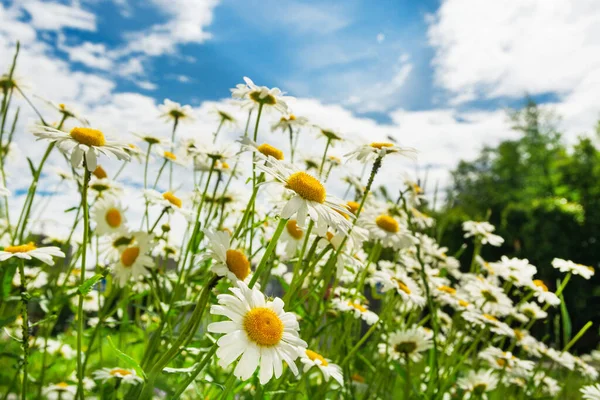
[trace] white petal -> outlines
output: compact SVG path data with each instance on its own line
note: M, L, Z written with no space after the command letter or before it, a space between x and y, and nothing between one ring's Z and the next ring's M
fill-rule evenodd
M266 384L273 376L273 350L269 348L263 348L261 352L261 356L259 376L259 380L262 385Z
M90 147L89 148L86 154L86 163L88 171L92 172L96 169L97 165L97 159L96 154L94 148Z
M78 146L77 146L73 148L71 155L71 165L75 168L79 167L82 161L83 157L83 150Z
M234 375L236 376L241 380L246 380L250 378L257 368L259 363L260 353L256 345L250 343L249 347L245 350L234 371Z

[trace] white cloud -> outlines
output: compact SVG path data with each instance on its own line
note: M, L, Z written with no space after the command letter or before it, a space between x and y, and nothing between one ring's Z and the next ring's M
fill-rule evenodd
M135 84L141 88L147 90L155 90L159 87L157 85L149 81L134 81Z
M91 68L107 71L111 70L114 66L114 62L111 57L105 45L97 43L85 42L76 46L69 46L65 44L64 35L59 34L58 48L68 54L70 61L82 63L88 67Z
M155 24L147 30L127 33L128 43L122 54L141 53L153 56L174 53L178 44L195 43L201 43L210 38L211 34L204 29L211 24L213 17L213 11L219 2L218 0L153 0L151 1L167 18L166 23Z
M60 30L63 28L73 28L83 30L96 31L96 19L94 14L86 11L78 7L65 5L55 2L50 2L35 0L22 0L15 2L15 6L19 6L27 11L31 18L30 24L37 29L46 30Z

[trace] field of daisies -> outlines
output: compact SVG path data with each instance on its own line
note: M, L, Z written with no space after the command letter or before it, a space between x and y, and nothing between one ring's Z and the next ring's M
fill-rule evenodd
M182 124L195 124L190 108L165 99L154 132L117 132L112 137L69 105L38 98L15 78L16 55L11 68L0 77L1 100L0 163L0 399L483 399L600 399L596 362L600 354L576 355L570 350L593 325L589 322L562 348L529 333L549 322L549 311L560 312L564 287L592 277L593 268L556 258L551 265L563 273L555 292L536 276L537 268L525 259L484 260L480 255L482 248L504 243L487 221L465 221L463 247L448 249L435 242L436 222L429 214L427 195L414 178L399 179L381 188L381 169L418 156L418 151L393 142L361 143L340 160L330 152L344 136L291 112L290 100L281 90L258 85L248 78L231 90L232 101L245 117L242 121L223 110L216 110L213 131L192 139L178 136ZM66 205L61 217L71 229L60 237L50 229L40 229L37 220L53 195L38 190L52 173L76 190L76 206ZM43 156L28 158L29 168L7 175L16 136L44 145ZM143 185L124 195L124 171L136 168L143 174ZM300 158L299 136L313 137L309 159ZM28 107L38 120L26 126L18 124L20 107ZM467 248L474 249L471 262L463 266L457 259ZM238 132L234 142L221 134L225 126ZM27 192L13 193L15 181L28 187ZM273 145L276 136L285 138L286 147ZM58 168L47 163L50 156L61 162ZM336 171L354 171L340 179ZM329 187L344 188L335 197Z

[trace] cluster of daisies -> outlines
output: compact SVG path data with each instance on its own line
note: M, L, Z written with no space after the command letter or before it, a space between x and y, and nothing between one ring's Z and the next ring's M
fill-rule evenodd
M21 212L8 207L14 199L3 178L0 194L8 208L0 225L0 270L4 283L0 313L5 329L1 339L6 353L15 356L10 368L0 373L0 387L9 397L58 399L243 398L379 398L482 399L503 392L514 398L567 398L569 377L578 376L583 399L600 399L597 368L600 352L580 357L568 352L589 326L560 346L542 339L550 318L561 311L563 290L571 279L591 279L594 268L556 258L551 266L564 274L557 287L538 278L538 269L527 260L505 257L491 262L480 257L482 248L502 245L503 239L487 221L470 221L463 223L465 246L452 255L434 239L436 221L424 212L427 204L423 188L405 176L378 191L382 166L415 157L415 150L390 142L362 143L339 158L328 152L344 139L341 133L314 124L290 111L292 100L279 89L259 86L247 78L231 91L237 112L216 111L214 132L202 138L177 136L183 122L194 123L195 109L165 99L160 116L168 124L164 135L136 132L113 141L67 105L51 103L61 122L51 125L42 120L30 130L47 147L45 157L32 166L33 178ZM61 236L35 226L36 204L41 212L48 203L35 191L51 170L57 183L71 186L81 195L75 204L65 205L69 231ZM323 139L323 153L314 159L298 157L299 135L315 135ZM139 173L134 188L120 173L136 168ZM461 265L460 254L468 244L474 249L470 263ZM49 154L64 164L42 171ZM264 141L283 133L285 149ZM226 142L224 131L239 133L237 140ZM329 187L345 188L343 196L332 195Z

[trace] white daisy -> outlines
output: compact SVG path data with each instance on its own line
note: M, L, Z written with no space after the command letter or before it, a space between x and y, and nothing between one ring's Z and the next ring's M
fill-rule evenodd
M283 259L288 260L294 257L298 249L302 244L304 240L305 231L299 228L295 219L289 219L286 224L286 229L284 229L280 238L280 243L282 243L285 247Z
M126 285L130 278L137 278L140 276L148 275L148 268L154 267L154 262L151 256L147 254L151 249L152 236L143 232L134 232L132 235L133 241L121 250L119 258L114 267L113 272L118 283L122 287Z
M394 290L402 298L403 302L407 302L415 306L420 307L424 306L426 300L422 293L421 289L416 282L403 271L397 270L395 272L388 270L381 270L375 272L370 279L373 285L381 285L380 290L385 293L390 290Z
M552 262L552 266L562 272L568 272L573 274L582 276L584 279L589 280L595 273L594 267L587 266L580 264L575 263L572 261L558 258L554 258Z
M345 155L348 161L356 159L358 161L367 162L376 160L379 157L383 157L388 154L392 154L403 155L408 157L414 159L416 155L416 150L412 148L403 148L392 143L384 142L372 142L372 143L360 146L353 151L346 154Z
M503 237L493 234L495 227L487 221L480 222L472 221L467 221L462 223L463 230L465 231L464 238L472 237L472 236L480 240L482 244L489 244L497 247L501 246L504 241Z
M126 223L127 221L121 204L114 197L105 197L96 201L90 212L92 218L96 224L95 232L99 235L114 234L118 234L126 231Z
M192 108L188 105L182 105L169 99L165 99L162 105L159 105L159 110L161 113L160 117L168 121L170 120L174 120L179 122L192 120Z
M97 370L92 373L95 379L102 381L104 383L110 380L118 380L121 382L129 384L136 385L143 382L143 379L137 375L135 369L127 369L116 367L114 368L104 368Z
M182 166L186 166L187 165L183 157L183 156L175 154L173 152L157 148L155 148L155 154L159 157L164 161Z
M591 385L584 386L579 390L582 394L583 399L588 400L600 400L600 384L595 384Z
M369 310L366 305L362 304L357 300L349 300L338 298L334 298L332 301L333 306L340 311L344 312L348 312L352 314L355 318L359 318L365 321L368 325L372 325L377 322L379 318L377 314Z
M213 262L210 270L219 276L225 276L233 282L242 281L247 281L250 276L251 270L250 262L242 250L231 248L230 236L228 232L222 231L215 231L207 229L205 233L208 243L209 249L200 260L201 262L212 257Z
M494 285L488 281L480 277L469 280L462 288L469 297L466 299L470 301L478 307L485 313L502 316L507 315L513 310L513 304L511 299L506 295L502 289Z
M299 117L292 113L286 116L282 116L279 121L272 126L272 132L279 129L285 132L289 131L289 130L294 128L298 128L307 124L308 123L308 119L304 117Z
M77 391L77 385L71 385L65 382L60 382L45 387L42 392L45 397L49 400L59 400L57 399L66 400L70 400L74 399Z
M2 250L0 250L0 262L4 261L13 257L15 257L26 260L30 260L33 258L37 259L51 266L55 264L52 257L57 257L64 258L65 254L57 247L53 246L39 248L32 242L21 245L11 246L7 246Z
M548 288L542 280L537 279L532 281L532 284L528 287L533 290L534 294L538 301L544 303L555 306L561 302L558 296L554 293L550 292Z
M465 376L458 379L456 383L462 389L470 393L476 398L482 398L485 392L494 391L499 381L495 375L493 370L481 370L477 371L471 370Z
M283 96L285 94L278 88L274 88L270 89L264 86L260 87L254 84L252 80L247 77L244 77L245 84L238 84L235 89L231 89L233 99L234 98L244 100L245 105L253 106L260 105L272 107L284 114L288 112L288 108L287 102L291 97Z
M378 214L371 211L364 212L359 220L359 224L368 230L371 239L380 241L383 247L390 247L398 250L409 247L415 243L415 238L409 234L407 228L399 222L397 218L386 213Z
M300 360L304 365L304 371L305 373L315 366L322 372L325 379L327 382L331 377L338 382L343 387L343 376L341 367L335 364L331 363L331 360L326 359L317 352L307 349L301 349Z
M430 349L433 345L431 338L431 335L424 331L424 328L420 327L412 327L412 328L394 332L390 334L386 343L379 343L378 348L380 354L388 354L391 359L396 360L401 360L407 357L416 362L422 358L422 353Z
M546 311L545 311L534 302L527 302L518 306L518 310L523 314L529 319L537 319L535 320L545 319L548 315Z
M347 232L352 226L346 215L347 209L343 201L328 194L323 184L315 177L290 165L285 164L271 157L266 160L268 165L257 164L257 167L272 176L286 189L292 193L292 198L287 201L281 212L281 217L285 219L295 218L299 227L304 229L307 216L315 223L316 232L323 237L327 231L327 225L338 231Z
M299 348L306 348L307 344L298 336L299 327L295 314L283 311L284 304L281 299L276 298L271 301L266 301L264 294L255 288L250 289L242 282L238 282L238 287L229 289L234 295L226 294L218 295L219 305L211 306L211 314L227 316L230 320L212 323L207 328L209 332L226 334L217 341L219 347L216 353L219 359L219 364L223 369L242 356L234 370L234 375L243 381L249 379L260 364L259 380L261 384L266 384L272 377L279 378L283 372L282 363L284 360L296 376L299 372L294 362L298 356Z
M144 190L144 197L148 200L150 204L157 205L161 206L169 212L175 211L179 213L188 218L192 216L193 212L187 208L183 207L183 203L182 199L176 196L173 192L169 191L161 193L153 189Z
M247 136L243 136L239 141L246 149L253 151L262 158L265 159L269 157L272 157L280 161L284 160L284 153L279 149L269 144L265 143L259 145Z
M85 156L86 166L89 172L93 172L97 166L97 155L100 153L108 156L113 153L119 160L129 161L130 155L124 150L125 144L113 141L108 141L100 130L84 127L75 127L69 133L46 126L34 126L33 134L40 139L47 139L52 142L56 142L59 148L66 153L71 153L71 164L76 169L81 163Z

